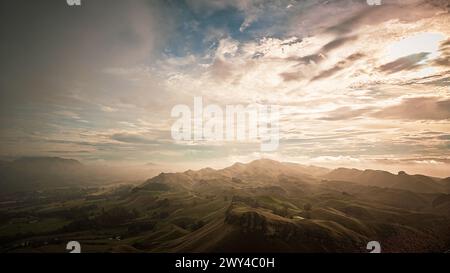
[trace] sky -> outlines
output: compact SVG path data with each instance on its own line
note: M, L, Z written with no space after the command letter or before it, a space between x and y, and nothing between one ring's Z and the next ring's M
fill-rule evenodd
M450 175L450 7L447 0L383 0L381 6L369 6L365 0L179 0L157 1L82 0L81 6L68 6L65 0L8 0L0 2L0 159L7 160L28 156L54 156L77 159L87 164L139 164L172 165L181 168L224 167L237 161L242 162L264 158L330 167L347 167L381 169L446 177ZM171 115L172 108L179 104L193 105L194 97L202 97L205 104L230 105L266 104L280 106L280 142L277 151L261 152L259 143L246 141L175 141L171 136L171 127L175 120Z

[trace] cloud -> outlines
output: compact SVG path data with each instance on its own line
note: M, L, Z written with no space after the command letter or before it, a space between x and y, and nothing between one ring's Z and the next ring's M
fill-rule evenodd
M350 42L357 40L358 36L356 35L351 35L353 36L349 36L339 37L326 44L321 48L320 52L325 53L327 53L344 45Z
M211 66L211 74L215 79L222 80L226 80L232 77L234 73L233 72L235 71L233 65L224 60L220 59L216 59L212 65Z
M291 57L285 58L289 61L296 61L299 65L302 64L319 63L325 60L327 55L334 50L339 48L351 42L356 41L358 37L357 35L352 35L354 36L339 37L327 43L320 48L316 53L303 56L299 57ZM287 43L287 45L291 46L297 43ZM286 43L281 44L286 46Z
M315 54L311 54L300 57L289 57L285 59L288 61L294 61L298 62L298 65L305 64L318 63L324 60L325 58L325 56L321 53L317 53Z
M282 43L279 45L284 46L290 46L298 44L302 42L304 40L300 38L298 38L297 37L293 39Z
M295 81L301 79L303 76L303 74L299 72L282 72L284 73L280 73L280 75L283 79L285 81Z
M450 135L448 134L444 135L442 135L438 136L438 139L441 140L450 140Z
M389 119L421 120L443 120L450 119L450 99L440 99L436 97L418 97L416 98L412 98L404 99L400 104L392 106L387 107L381 110L374 113L373 116L378 118Z
M367 4L362 1L342 1L338 0L330 1L304 0L306 1L302 1L296 2L294 6L289 9L294 15L290 20L290 34L305 37L316 35L329 29L333 26L335 26L347 19L362 9L367 8Z
M318 75L313 78L312 81L315 81L321 79L327 78L332 76L336 73L350 66L356 61L364 57L364 54L360 53L354 53L349 56L345 59L337 63L331 68L323 71Z
M32 99L41 100L66 94L76 84L97 80L97 72L105 67L121 67L133 65L147 58L155 58L159 50L163 47L173 25L169 16L165 16L160 1L148 2L141 0L131 2L99 0L86 3L75 10L67 7L65 1L19 1L2 2L1 10L5 11L0 18L0 24L5 27L0 29L2 40L0 44L0 77L2 84L2 97L0 104L7 106L14 102Z
M355 35L353 36L343 37L337 38L328 43L321 47L321 48L317 53L303 56L301 57L289 57L285 59L288 61L293 61L297 62L297 66L303 66L300 71L290 72L285 72L279 74L285 81L293 81L302 79L302 78L306 79L309 78L305 75L304 70L308 70L305 65L315 66L320 63L327 59L326 55L336 49L341 47L346 44L351 42L357 40L357 36ZM339 62L333 67L320 73L319 75L315 76L312 80L316 80L329 77L341 70L351 65L353 62L365 56L361 53L355 53L350 55L344 60ZM297 43L289 44L290 45L294 45ZM311 70L310 66L309 70Z
M258 18L262 13L263 12L259 9L255 7L252 8L254 9L246 9L246 16L243 23L241 25L239 29L240 32L244 32L247 28L251 26L251 24L258 20Z
M401 0L383 0L383 4L379 6L369 6L363 0L359 5L353 1L348 1L344 1L348 4L350 2L354 5L351 9L353 12L343 20L331 26L326 30L329 32L339 34L341 35L353 32L364 26L374 26L393 19L397 20L403 23L408 23L417 21L424 18L428 18L433 16L438 12L448 12L449 8L442 0L411 0L407 1ZM335 5L339 5L338 1L334 1Z
M440 50L441 56L433 61L433 64L439 66L450 67L450 39L447 40L442 42L440 48Z
M356 118L371 111L372 109L370 108L354 109L350 107L341 107L329 112L327 112L327 115L320 118L318 119L332 121L346 120Z
M404 70L413 70L419 68L423 66L423 61L427 59L427 58L430 53L426 52L422 52L420 53L414 54L404 57L402 57L392 62L383 65L379 67L379 70L383 72L390 73L395 73Z
M116 133L111 136L111 139L114 140L121 142L135 144L141 144L152 145L161 144L161 141L156 140L146 136L140 134L120 133Z

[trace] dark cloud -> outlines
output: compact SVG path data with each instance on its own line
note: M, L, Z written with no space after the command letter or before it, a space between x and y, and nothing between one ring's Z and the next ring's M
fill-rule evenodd
M59 154L88 154L94 152L91 150L50 150L45 152L48 152L46 153Z
M390 73L395 73L404 70L413 70L418 68L422 66L421 61L426 60L427 56L431 53L424 52L414 54L403 57L398 59L394 61L383 65L379 67L379 70L383 72Z
M400 104L388 107L374 113L373 116L378 118L391 119L419 120L443 120L450 119L450 99L441 100L435 97L419 97L417 98L412 98L404 99Z
M294 81L298 80L303 77L303 74L299 72L283 72L285 73L280 73L280 75L283 79L285 81Z
M304 56L300 57L289 57L285 60L297 62L296 66L307 65L313 63L317 64L321 62L325 59L327 54L336 49L348 43L356 40L358 36L350 36L338 38L328 43L321 48L318 53ZM337 72L347 67L354 61L359 59L363 57L364 55L360 53L354 53L346 58L345 60L339 62L332 68L328 70L324 71L313 79L314 80L325 78L331 76ZM293 81L298 80L304 77L300 70L295 72L285 72L280 74L284 81Z
M289 61L295 61L299 63L296 65L299 65L314 63L319 63L325 59L327 54L336 49L356 40L357 40L358 36L354 35L353 36L339 37L324 45L317 53L299 57L289 57L285 59Z
M364 54L358 53L354 53L347 57L346 59L339 62L333 67L327 70L322 71L319 75L315 76L312 80L313 81L325 78L332 76L336 73L352 65L354 61L355 61L364 57Z
M439 135L443 134L443 132L431 131L425 131L427 132L423 132L420 134L427 135Z
M148 2L143 0L129 2L114 0L83 1L80 7L71 7L63 0L30 1L22 0L0 2L0 55L1 105L7 105L12 102L46 99L51 96L55 97L67 92L73 84L93 80L97 77L98 71L106 67L131 66L151 57L164 46L165 37L171 28L170 17L164 16L161 1Z
M438 139L441 140L450 140L450 135L448 134L444 135L442 135L438 136Z
M450 163L450 159L437 157L419 157L417 158L408 158L390 159L386 158L380 159L374 159L375 163L376 162L387 164L396 164L400 163L413 164L423 163L430 162L447 163L446 164Z
M304 40L300 38L297 38L292 41L287 42L283 43L281 43L281 46L292 46L292 45L301 43Z
M436 85L434 86L446 87L450 86L450 77L447 77L433 81L428 82L425 84Z
M318 54L313 54L300 57L289 57L285 59L289 61L293 61L297 62L297 65L302 65L314 63L318 63L322 61L323 60L325 56L320 54L321 53L316 53Z
M450 86L450 79L449 74L450 76L450 71L443 71L443 72L428 76L423 77L418 79L419 78L416 78L406 81L400 85L406 85L404 86L413 85L419 85L417 84L423 85L427 85L445 87Z
M373 13L375 9L371 7L365 7L365 8L358 12L357 14L345 19L339 23L328 28L327 31L342 34L351 32L357 25L362 23L366 17ZM378 8L379 10L379 7L375 7Z
M281 144L292 145L297 145L303 143L303 144L314 143L320 144L331 143L336 143L336 141L353 139L369 135L378 134L382 131L374 130L372 131L362 131L340 132L334 131L329 134L319 135L305 135L308 137L302 138L282 138L280 141Z
M332 121L345 120L356 118L369 112L373 109L369 108L357 109L354 109L350 107L342 107L329 112L328 112L326 116L319 118L322 120Z
M161 144L161 142L143 135L138 134L122 133L116 133L118 134L113 134L111 137L112 140L115 140L120 142L136 144L148 144L150 145Z
M417 136L415 135L413 136L409 136L403 137L403 139L410 140L418 141L429 140L439 139L440 138L432 135L427 136L421 135Z
M441 66L450 67L450 39L447 40L441 43L440 48L440 53L441 53L440 57L433 61L433 64L439 66Z
M354 35L350 36L344 37L339 37L328 43L321 48L320 52L324 53L328 53L333 50L342 46L343 45L353 41L357 40L358 36Z

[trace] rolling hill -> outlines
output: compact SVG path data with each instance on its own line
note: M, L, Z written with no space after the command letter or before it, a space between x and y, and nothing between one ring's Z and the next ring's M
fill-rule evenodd
M443 179L434 178L422 175L409 175L404 172L400 172L396 175L386 171L374 170L366 170L362 171L356 169L338 168L324 175L323 178L330 180L334 180L347 181L369 186L373 186L408 190L416 192L429 193L437 193L448 192L448 188L443 183Z
M0 225L0 251L10 252L21 251L46 252L65 247L53 239L82 241L85 251L90 252L367 252L366 245L368 241L379 241L384 252L443 252L450 249L450 196L443 188L446 181L442 179L401 173L397 175L381 171L346 169L329 170L324 168L266 160L258 160L246 164L238 163L226 168L217 170L209 168L175 173L162 173L147 180L136 187L128 186L107 191L91 189L61 203L55 202L55 198L40 199L38 208L29 201L6 203L4 210L0 210L3 221Z

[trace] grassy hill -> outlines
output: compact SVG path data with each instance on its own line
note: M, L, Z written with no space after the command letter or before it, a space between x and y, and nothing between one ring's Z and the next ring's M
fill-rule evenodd
M64 242L79 239L85 252L366 252L366 243L375 240L380 242L384 252L443 252L450 249L450 195L439 191L435 184L442 185L446 182L435 178L402 174L396 175L380 171L363 171L348 169L329 170L302 165L265 160L260 160L245 164L238 163L221 170L207 168L196 171L191 170L179 173L162 173L137 186L122 186L82 189L78 191L46 190L39 195L16 195L5 199L0 214L0 251L8 252L25 251L39 252L58 251L64 252Z

